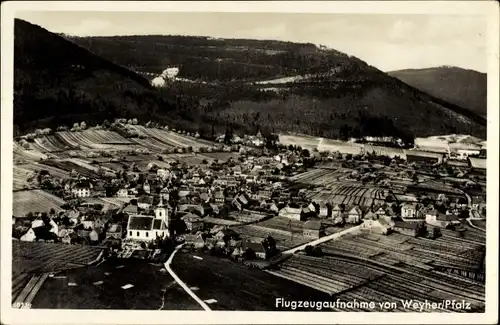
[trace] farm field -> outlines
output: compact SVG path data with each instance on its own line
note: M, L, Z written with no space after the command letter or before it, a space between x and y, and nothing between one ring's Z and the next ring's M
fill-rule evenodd
M41 159L46 159L47 155L40 152L41 151L30 150L25 149L18 144L19 143L14 142L13 145L13 156L14 162L21 161L38 161Z
M39 163L27 163L29 164L25 164L15 165L14 168L18 168L36 173L37 173L43 170L48 171L51 176L60 178L64 178L69 176L68 172L62 169L57 168L57 167L50 166Z
M430 191L434 192L450 194L458 196L463 196L462 192L459 190L455 189L452 185L442 182L435 180L430 180L423 182L416 185L412 185L408 187L409 192L416 191Z
M50 159L43 161L43 165L54 167L65 171L69 173L74 170L79 174L86 177L93 178L101 178L102 176L96 173L97 167L85 162L85 161L73 159Z
M160 271L162 267L153 265L144 260L128 259L115 259L106 261L101 264L60 272L54 277L47 280L33 301L33 308L46 309L108 309L163 310L202 310L195 300L190 297L173 279L168 273ZM121 287L127 284L133 285L128 290ZM69 283L75 284L69 287Z
M13 240L12 245L12 301L14 301L28 282L31 276L44 273L55 272L77 267L85 266L95 260L96 260L102 250L96 247L58 244L49 243L22 242Z
M288 280L276 277L266 272L256 269L252 269L228 259L223 259L205 254L196 254L203 259L193 259L193 254L178 252L173 259L172 270L190 287L200 288L195 292L202 300L215 299L215 303L208 305L214 310L240 310L251 311L255 310L266 311L281 310L276 308L276 298L280 297L286 300L315 300L319 301L330 300L329 296L321 292Z
M164 155L164 159L168 161L172 162L177 160L182 163L185 162L190 165L202 165L203 160L205 160L210 161L215 159L208 158L201 154L195 153L187 153L185 154L170 154Z
M256 224L261 227L269 228L278 230L282 230L288 232L302 232L304 223L304 221L297 220L293 220L289 218L277 216L272 218Z
M318 168L319 169L312 169L308 171L294 176L290 178L290 181L300 183L311 185L315 185L328 187L337 184L341 180L345 179L352 171L352 170L344 168L339 168L335 170Z
M273 218L254 224L232 227L232 228L244 238L259 242L270 235L276 240L277 247L282 250L283 250L295 247L310 241L308 238L304 238L302 234L304 222L281 217L273 217Z
M106 211L112 209L112 210L121 208L126 202L127 204L130 199L126 198L104 197L99 198L95 198L89 197L91 198L83 198L84 203L99 204L103 205L103 211Z
M185 148L190 146L194 148L206 147L209 143L202 141L198 141L197 139L176 133L171 131L167 131L163 129L149 128L139 125L131 125L131 127L141 135L148 137L148 140L154 139L155 141L159 141L155 144L161 143L161 145L165 146L165 149L169 148L180 147Z
M24 187L29 185L28 179L35 175L36 174L32 171L28 169L23 168L19 166L14 165L13 168L13 189L14 191L19 190L24 188Z
M210 153L206 153L200 154L201 156L206 157L207 157L207 160L213 160L217 159L217 160L225 162L231 158L236 159L239 157L239 154L234 152L214 152Z
M365 233L355 236L345 236L337 240L327 242L320 245L325 253L343 253L354 254L363 258L383 263L387 265L397 265L404 263L415 268L418 268L421 272L433 270L435 263L442 265L453 265L465 268L473 268L481 265L483 256L481 250L486 241L481 244L477 238L476 241L455 237L450 235L443 229L443 236L434 240L423 238L416 238L396 233L391 234L387 236ZM470 237L475 236L471 231Z
M137 133L146 137L146 139L132 138L128 139L114 131L91 128L79 132L62 131L49 135L42 136L29 143L29 150L23 148L16 142L14 148L15 158L19 159L38 160L41 158L46 158L48 154L58 154L58 156L70 150L97 151L126 151L142 149L146 149L158 153L166 149L172 149L178 147L184 148L191 147L196 148L214 146L211 142L197 139L160 129L147 128L139 125L129 126L137 132Z
M463 299L471 304L474 309L467 312L476 312L484 311L484 286L470 283L466 280L454 279L442 274L434 273L429 275L418 272L402 271L398 268L387 267L379 263L368 263L361 259L347 255L325 256L319 258L296 254L282 263L279 271L272 271L275 275L295 281L316 289L333 295L334 300L347 301L357 300L366 302L375 301L377 310L368 310L360 309L355 311L385 311L406 312L415 311L406 309L400 304L401 300L411 299L422 301L426 299L432 302L439 302L443 299ZM395 308L382 309L377 303L377 302L396 302ZM344 309L340 308L335 311L353 311L352 309ZM449 312L452 310L440 310L440 312ZM455 312L466 312L462 309ZM425 312L431 312L427 308Z
M63 210L59 207L65 203L62 199L53 195L42 190L29 190L27 191L19 191L13 192L13 215L18 217L23 216L30 212L39 212L48 211L53 208L57 213Z
M372 204L381 204L385 202L387 191L374 186L364 185L357 182L348 182L340 180L338 172L333 172L329 170L321 169L314 169L305 173L296 176L291 180L298 182L305 182L312 185L321 186L320 188L307 191L307 198L317 202L329 202L333 204L357 205L364 206L369 206Z

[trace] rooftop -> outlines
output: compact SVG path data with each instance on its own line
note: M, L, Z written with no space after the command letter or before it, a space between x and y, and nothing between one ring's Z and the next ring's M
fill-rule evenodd
M146 216L136 215L135 216L131 216L128 223L128 229L131 230L151 230L153 225L154 217L150 216Z

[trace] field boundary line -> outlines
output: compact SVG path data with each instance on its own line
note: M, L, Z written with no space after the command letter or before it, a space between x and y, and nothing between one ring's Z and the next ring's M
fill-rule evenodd
M26 304L31 304L37 294L47 279L49 274L48 273L44 273L33 288L27 297L24 302Z
M88 263L87 264L87 265L91 265L97 262L102 258L104 254L104 250L101 250L99 254L96 259L95 259L92 261Z
M211 311L210 307L193 292L173 271L170 267L171 264L174 257L176 253L183 245L182 244L178 246L177 246L170 256L168 260L166 261L164 265L166 269L169 273L180 286L195 300L196 300L205 311Z

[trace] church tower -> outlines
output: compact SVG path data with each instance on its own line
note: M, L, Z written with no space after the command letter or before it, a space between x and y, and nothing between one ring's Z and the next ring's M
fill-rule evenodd
M163 196L160 195L160 200L159 204L154 210L155 214L155 218L158 219L164 220L166 226L168 227L169 225L169 213L168 204L165 206L163 202Z

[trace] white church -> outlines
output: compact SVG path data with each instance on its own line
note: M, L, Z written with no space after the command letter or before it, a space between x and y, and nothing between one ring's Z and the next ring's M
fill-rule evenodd
M163 205L163 197L160 197L159 205L154 210L154 216L146 215L134 215L130 216L127 226L127 233L126 238L128 239L140 241L152 241L159 237L163 239L169 237L169 216L171 209L168 205Z

